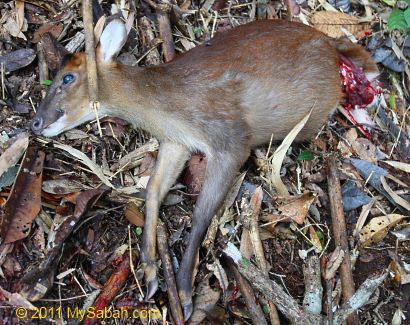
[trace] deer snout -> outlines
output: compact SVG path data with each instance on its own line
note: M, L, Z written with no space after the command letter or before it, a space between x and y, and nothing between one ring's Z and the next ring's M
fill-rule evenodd
M40 116L35 116L32 121L31 124L31 129L36 135L40 135L42 130L43 130L44 126L44 119Z

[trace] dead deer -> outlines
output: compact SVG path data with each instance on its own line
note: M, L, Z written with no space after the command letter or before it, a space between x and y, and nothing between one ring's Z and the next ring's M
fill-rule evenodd
M342 97L339 61L342 55L361 68L370 80L378 75L377 66L363 48L346 40L335 40L308 26L298 23L281 20L256 21L218 34L212 39L169 62L158 66L140 67L125 66L116 61L116 57L127 40L127 33L123 23L117 19L109 23L103 32L97 52L97 61L100 95L100 114L118 117L130 122L135 128L141 128L149 132L161 142L157 161L147 187L145 208L146 218L142 241L141 258L144 264L148 299L156 292L158 286L156 262L156 229L160 204L175 181L192 153L199 152L205 154L207 161L205 181L195 206L190 238L177 275L178 289L186 320L192 312L192 279L195 257L212 218L222 203L235 175L249 156L251 148L273 140L281 140L313 108L311 117L299 135L297 140L304 140L312 137L335 109ZM85 53L76 53L67 57L49 89L32 122L31 128L35 134L51 137L94 119L95 114L89 105Z

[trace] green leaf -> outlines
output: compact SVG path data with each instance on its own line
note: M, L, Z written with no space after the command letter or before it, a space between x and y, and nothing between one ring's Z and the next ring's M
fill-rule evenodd
M193 30L194 33L196 34L201 32L201 28L199 27L194 27Z
M396 0L382 0L383 2L389 6L393 7L396 3Z
M141 236L142 232L142 228L141 227L137 227L135 230L135 232L137 236Z
M49 86L53 83L52 82L51 80L44 80L42 83L42 85Z
M392 90L389 96L389 105L390 107L393 111L396 110L395 96L395 92L393 91Z
M387 26L389 31L392 31L396 29L402 30L405 34L406 33L409 25L407 23L405 18L404 11L401 10L396 8L391 13L388 19Z
M324 246L325 248L325 237L324 233L319 230L318 231L317 229L316 234L318 237L323 248Z
M407 8L404 12L404 17L408 27L410 26L410 0L408 0L409 2L409 7L407 7Z
M298 161L312 161L314 159L314 155L308 150L304 150L306 151L301 152L297 158Z

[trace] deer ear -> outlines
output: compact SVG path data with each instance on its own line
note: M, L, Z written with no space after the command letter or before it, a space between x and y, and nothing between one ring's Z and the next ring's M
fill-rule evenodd
M117 56L127 39L127 34L125 26L123 22L119 19L114 19L107 25L102 34L100 38L100 42L99 51L100 56L99 59L104 63L108 63L114 60Z

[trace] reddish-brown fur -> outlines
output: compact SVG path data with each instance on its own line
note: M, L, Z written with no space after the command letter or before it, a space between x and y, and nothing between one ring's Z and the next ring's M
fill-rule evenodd
M160 203L174 182L192 151L200 151L206 154L208 164L204 184L195 208L190 239L177 278L180 296L187 318L191 311L192 274L195 257L205 232L212 218L221 204L235 174L248 157L252 147L268 142L272 135L274 140L281 140L313 108L312 116L298 138L307 139L314 135L341 99L339 68L339 52L346 56L374 77L377 73L377 68L370 56L364 49L345 40L334 40L307 26L282 20L254 22L217 35L213 39L170 62L161 66L140 68L121 65L113 59L106 61L107 51L103 43L97 52L101 113L120 117L150 132L160 140L161 144L156 166L147 188L146 209L146 222L144 230L141 257L144 264L149 297L155 292L157 285L155 258L156 245L155 240L157 220ZM37 113L37 123L32 128L38 133L53 135L93 118L88 104L84 54L76 54L63 67ZM59 81L67 73L74 73L77 79L72 85L66 86ZM116 36L125 34L118 25L109 32ZM55 108L65 110L64 118L56 120Z

